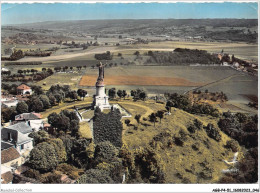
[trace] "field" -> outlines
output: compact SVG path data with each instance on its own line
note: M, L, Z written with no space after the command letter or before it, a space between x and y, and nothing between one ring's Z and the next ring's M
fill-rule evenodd
M106 84L109 85L138 85L143 86L147 85L162 86L201 86L204 84L200 83L191 82L185 79L179 78L159 77L138 76L137 76L106 76ZM92 86L95 84L96 80L96 76L95 75L91 76L90 75L86 76L83 76L79 84L81 86Z
M234 54L235 56L236 57L247 60L253 60L258 61L258 44L236 43L212 42L194 42L184 41L186 42L178 41L163 41L161 42L152 42L148 44L127 45L119 46L118 48L118 52L121 52L123 49L123 53L127 53L127 51L140 50L145 51L150 50L167 51L171 51L175 49L176 48L183 48L194 49L205 50L209 52L210 53L220 53L223 49L225 53L229 53L230 55Z

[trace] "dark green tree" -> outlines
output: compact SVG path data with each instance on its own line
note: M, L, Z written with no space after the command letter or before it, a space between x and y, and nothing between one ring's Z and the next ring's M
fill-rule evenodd
M135 115L135 119L137 122L139 126L141 116L142 115L139 114Z
M164 112L162 111L157 111L156 116L159 117L160 121L161 124L161 120L164 116Z
M28 113L28 106L25 102L21 101L23 102L19 102L16 107L16 110L18 114L27 113Z
M42 142L44 143L40 143L37 145L31 150L28 163L29 163L31 168L36 169L42 172L47 172L53 170L57 166L58 162L55 149L52 145L46 142Z

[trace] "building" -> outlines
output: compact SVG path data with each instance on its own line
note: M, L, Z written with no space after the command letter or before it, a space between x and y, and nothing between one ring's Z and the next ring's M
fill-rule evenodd
M32 112L30 113L23 113L15 116L15 121L25 121L34 120L38 120L42 118L41 114Z
M103 109L109 109L112 107L109 104L108 97L105 93L104 76L104 67L100 61L99 71L99 75L97 79L96 86L96 95L93 96L94 100L93 99L93 104L94 108L99 107L103 112Z
M25 161L25 160L15 148L11 146L11 147L9 146L8 148L2 149L3 147L1 146L1 183L4 184L12 184L13 177L13 173L16 169L18 167L22 165ZM3 143L0 144L2 145Z
M11 168L5 166L1 164L1 184L12 184L13 176Z
M23 95L27 94L31 95L32 94L32 90L30 86L29 88L29 86L25 84L22 84L18 86L17 89L17 95Z
M19 123L5 127L1 129L1 140L4 142L14 146L19 153L24 155L27 156L33 147L33 138L32 138L28 136L33 130L29 125L23 122L21 122Z
M24 162L23 158L21 157L19 152L13 147L9 147L8 149L1 150L1 166L4 165L4 166L12 169L13 168L15 168L23 164Z
M3 107L16 107L17 103L18 105L18 100L14 99L12 100L1 101Z

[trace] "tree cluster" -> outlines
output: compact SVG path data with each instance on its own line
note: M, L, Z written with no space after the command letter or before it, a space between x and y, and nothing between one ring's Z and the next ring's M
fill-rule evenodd
M237 140L240 145L244 145L246 148L250 148L257 147L258 145L258 129L257 125L258 121L257 115L253 116L249 116L242 113L230 114L232 113L223 113L223 118L219 120L218 125L221 130L228 135L234 139Z
M148 54L151 57L146 61L149 63L155 62L161 65L181 65L198 64L196 63L203 64L220 64L220 62L218 58L214 55L207 53L208 52L204 50L176 48L173 52L161 52L157 51L155 52L149 51Z
M100 60L112 60L113 56L110 52L111 51L107 51L106 53L99 54L95 54L94 58L95 56L95 59Z
M55 112L50 114L48 117L48 123L52 125L53 127L57 129L57 132L62 131L66 133L69 131L70 131L71 135L78 138L79 136L79 119L74 111L62 110L59 114L55 113Z
M198 104L196 103L192 104L190 99L185 95L180 95L176 93L171 94L167 93L165 93L165 96L168 101L167 101L166 105L166 109L169 111L171 107L173 107L178 108L193 114L205 114L210 115L214 117L219 117L219 113L218 109L214 108L212 105L208 104Z
M145 100L147 96L147 93L145 91L138 88L139 89L133 90L131 90L131 96L133 96L134 100Z
M117 109L111 109L111 110L108 114L102 113L98 107L97 107L95 111L95 114L93 120L93 132L95 143L97 143L105 141L110 141L113 145L117 147L121 147L122 143L122 131L123 127L121 121L120 122L121 116L120 111Z

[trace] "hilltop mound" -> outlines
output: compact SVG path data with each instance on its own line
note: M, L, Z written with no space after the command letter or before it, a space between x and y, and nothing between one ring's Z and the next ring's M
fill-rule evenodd
M122 139L132 152L138 152L141 147L145 149L152 149L157 161L158 166L164 174L164 183L217 183L222 176L222 170L230 168L222 160L233 160L234 152L230 149L225 148L226 142L232 140L217 127L217 119L209 116L202 116L194 115L178 109L173 109L171 115L167 115L161 120L161 124L159 120L154 126L152 122L142 120L137 129L133 127L129 127L125 126L126 131ZM139 102L137 109L140 108L140 103L144 106L149 108L155 112L164 109L163 104ZM207 129L208 124L212 124L211 127L215 128L216 132L221 136L214 139L214 135L210 134ZM197 130L193 133L189 127L194 125L194 119L202 123ZM138 125L132 117L131 121L136 126ZM133 106L128 110L134 112L134 102ZM242 155L239 151L239 160Z

